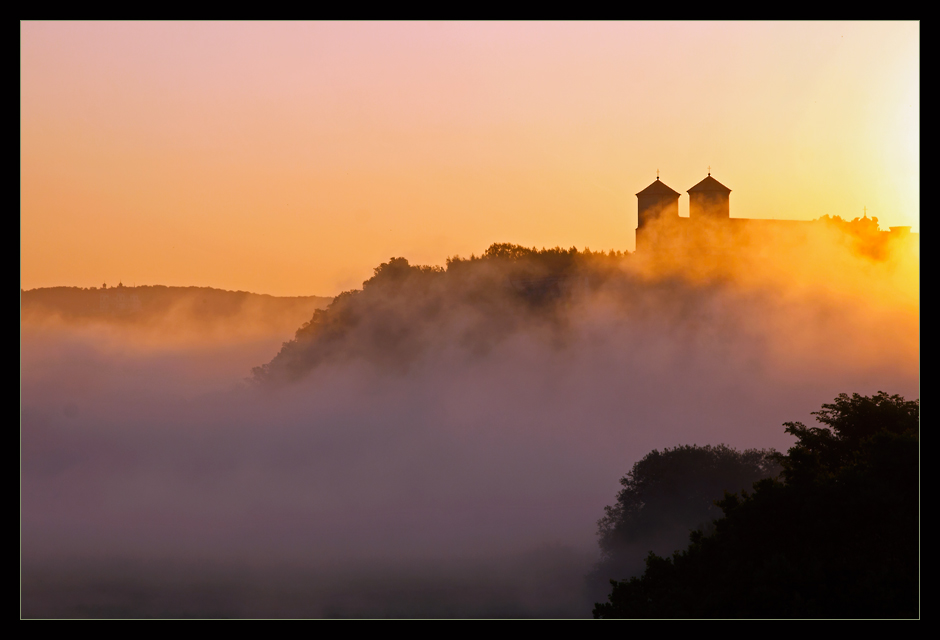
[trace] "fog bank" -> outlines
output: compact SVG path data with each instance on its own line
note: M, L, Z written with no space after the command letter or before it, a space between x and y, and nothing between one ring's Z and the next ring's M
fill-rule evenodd
M789 447L782 422L813 419L809 414L841 392L919 394L919 333L916 262L873 262L845 253L856 272L801 269L798 282L780 265L766 265L766 275L717 273L691 279L664 268L654 272L634 255L552 274L523 259L454 262L446 271L386 273L297 333L254 321L252 333L181 342L174 332L117 330L67 321L23 324L21 339L22 535L24 615L377 616L575 615L584 598L580 582L596 556L596 522L618 491L618 479L652 448L726 443L737 448ZM93 600L110 589L151 595ZM250 369L269 363L261 379Z

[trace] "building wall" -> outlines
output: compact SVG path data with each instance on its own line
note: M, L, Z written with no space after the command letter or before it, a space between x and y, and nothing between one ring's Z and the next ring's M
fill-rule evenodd
M645 226L660 218L679 218L678 201L678 196L660 195L656 195L644 195L638 196L638 229Z
M720 192L693 192L689 193L690 199L689 209L691 219L703 218L716 219L730 219L730 200L729 196Z
M678 196L663 195L646 195L638 196L638 226L636 230L636 250L648 250L657 244L660 231L659 227L663 225L671 226L679 222Z

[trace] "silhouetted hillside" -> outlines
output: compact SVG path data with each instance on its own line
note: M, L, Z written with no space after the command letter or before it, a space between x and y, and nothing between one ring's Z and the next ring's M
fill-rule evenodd
M494 244L480 257L448 259L447 268L410 265L406 258L395 258L375 268L373 277L363 283L363 289L341 293L326 309L316 311L269 364L254 369L255 380L296 380L325 361L360 359L391 368L407 367L430 350L440 354L454 349L480 354L488 351L513 334L543 330L552 333L563 329L565 319L561 313L580 293L601 287L614 275L625 277L621 268L629 258L624 254L559 249L536 250L509 244Z
M255 321L274 321L285 317L303 318L330 303L331 298L316 296L282 297L238 291L229 291L204 287L172 287L156 285L152 286L95 288L63 287L39 288L21 292L21 318L25 322L54 318L69 322L92 322L125 325L146 325L169 321L180 321L197 324L208 324L238 320L247 314Z
M768 236L750 237L731 244L709 245L701 251L671 251L630 254L559 248L538 250L510 244L492 244L481 257L448 259L446 267L412 265L400 256L378 266L360 290L343 292L325 309L314 312L270 363L254 369L255 380L297 380L326 361L359 360L385 367L406 368L426 355L458 351L482 355L513 336L539 336L555 346L567 340L569 326L586 326L602 307L639 323L658 316L662 328L677 335L700 330L728 332L727 341L737 335L728 320L741 323L740 330L748 334L756 324L776 325L781 318L766 307L771 298L784 303L795 295L815 305L821 300L837 305L831 291L838 291L846 303L860 301L869 308L873 300L899 297L910 303L909 289L916 284L916 254L916 241L892 241L879 231L875 219L847 222L834 217L800 225L797 233L783 229ZM751 298L754 308L716 325L709 322L719 307L743 296ZM791 344L821 333L815 318L804 324L787 322L779 327ZM780 332L772 330L765 333L769 339Z

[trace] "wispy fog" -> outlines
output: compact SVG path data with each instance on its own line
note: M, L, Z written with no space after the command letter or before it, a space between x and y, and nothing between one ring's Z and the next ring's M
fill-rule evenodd
M841 392L920 394L917 254L872 259L841 246L821 258L812 246L689 271L636 256L587 262L556 277L512 258L454 261L445 271L378 276L348 303L341 323L339 301L282 349L310 312L288 326L279 314L236 312L209 333L188 316L141 325L23 317L21 361L23 616L591 616L584 580L597 556L596 525L632 464L654 448L724 443L739 448L789 447L782 422L803 419ZM269 363L263 375L251 369Z

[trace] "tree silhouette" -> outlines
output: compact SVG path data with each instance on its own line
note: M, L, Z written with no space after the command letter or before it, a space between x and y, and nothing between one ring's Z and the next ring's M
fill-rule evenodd
M667 555L687 544L690 532L696 529L709 529L722 512L714 503L726 491L737 491L750 487L758 480L775 475L781 470L772 450L748 450L741 452L725 445L699 447L686 445L660 451L654 450L638 461L620 481L622 488L614 505L605 507L605 516L598 521L598 541L603 556L589 579L600 589L608 587L610 578L625 578L642 571L644 558L651 550Z
M782 480L764 479L755 484L753 493L727 494L718 504L724 514L710 535L695 531L688 548L665 559L652 553L646 559L646 573L626 581L615 582L607 603L595 605L594 617L916 617L919 611L918 480L919 403L881 392L871 397L843 394L815 414L824 427L810 429L799 423L786 423L787 431L797 436L797 443L779 461L783 467Z

